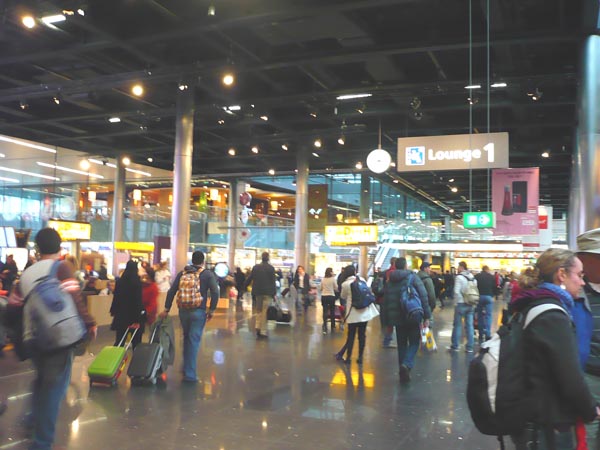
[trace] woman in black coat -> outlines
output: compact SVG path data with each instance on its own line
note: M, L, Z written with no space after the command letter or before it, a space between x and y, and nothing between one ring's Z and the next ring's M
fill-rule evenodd
M127 262L126 267L121 277L117 280L110 312L113 317L111 328L116 331L116 338L115 345L118 345L120 341L127 331L128 327L135 324L141 325L132 342L134 348L141 340L143 332L143 321L145 318L145 312L142 301L142 284L138 272L137 262L131 260Z

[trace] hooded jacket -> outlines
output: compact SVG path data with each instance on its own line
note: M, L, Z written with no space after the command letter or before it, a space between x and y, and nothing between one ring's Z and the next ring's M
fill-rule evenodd
M398 269L388 273L384 289L384 299L382 309L382 320L385 325L394 325L403 320L404 316L402 309L400 300L402 293L408 286L409 275L413 274L411 286L415 289L419 296L424 313L424 319L429 319L431 316L431 311L428 302L428 297L427 292L420 278L410 270Z
M579 417L588 423L596 417L596 403L589 390L581 370L574 325L568 315L560 311L552 310L544 313L534 319L524 332L523 341L525 349L530 396L535 416L531 419L534 423L545 426L573 425ZM514 301L512 306L515 311L525 313L534 306L549 303L556 304L564 308L562 304L550 291L542 289L529 289L522 292Z
M471 281L475 279L473 275L468 270L464 270L457 274L455 278L453 294L456 303L464 303L463 292L466 290L468 281Z

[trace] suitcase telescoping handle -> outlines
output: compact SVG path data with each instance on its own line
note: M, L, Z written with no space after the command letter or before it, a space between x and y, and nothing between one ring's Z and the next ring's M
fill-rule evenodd
M135 326L129 326L123 336L119 342L118 347L121 347L125 341L127 336L128 335L130 330L134 330L131 336L131 339L126 343L125 347L126 351L128 350L130 346L132 341L136 334L139 328L139 324Z
M158 319L153 325L153 330L150 338L149 343L153 343L154 342L154 338L158 329L160 328L162 323L164 319Z

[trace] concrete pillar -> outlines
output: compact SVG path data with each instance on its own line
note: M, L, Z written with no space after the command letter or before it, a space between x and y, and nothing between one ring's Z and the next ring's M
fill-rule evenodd
M192 166L193 144L194 98L193 82L188 82L188 89L177 91L177 107L175 141L174 158L174 173L171 230L171 250L172 254L170 271L174 274L183 269L187 262L187 255L189 244L189 222Z
M598 105L600 101L600 36L590 35L585 42L582 57L582 70L578 104L578 125L576 137L576 147L573 160L568 220L568 235L567 240L570 249L576 249L576 236L587 230L600 227L600 179L598 175L600 168L600 115Z
M370 195L371 189L371 179L369 175L363 172L361 175L359 216L362 223L368 223L370 214L369 213L371 205L371 199ZM368 274L368 246L364 245L360 247L359 265L358 269L360 277L366 278Z
M307 268L308 266L307 212L308 208L308 188L309 170L308 149L302 146L297 153L297 168L298 172L296 178L296 202L295 225L295 258L296 266L301 265Z
M113 205L112 212L112 236L111 236L113 244L112 259L112 273L115 277L118 276L118 262L116 257L117 251L114 247L114 243L119 242L123 240L123 229L124 217L123 213L125 193L125 188L126 174L125 167L122 162L122 156L117 157L117 167L115 172Z
M235 271L235 253L237 246L237 237L238 227L242 225L238 220L238 209L239 201L238 182L233 179L230 184L228 207L229 207L228 214L228 265L231 274Z

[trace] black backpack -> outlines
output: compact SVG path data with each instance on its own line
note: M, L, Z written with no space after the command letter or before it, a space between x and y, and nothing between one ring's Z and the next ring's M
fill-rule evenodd
M366 308L371 304L375 302L375 297L373 293L365 281L356 276L355 280L351 284L352 303L351 304L353 308L358 309L362 309Z
M524 313L515 314L509 323L500 327L490 340L482 344L479 354L470 363L467 388L467 400L472 419L479 431L484 434L498 436L500 440L503 435L519 433L532 418L531 402L527 395L528 391L525 364L526 358L523 342L523 331L539 315L550 310L560 310L566 314L565 310L556 304L546 303L534 307Z
M377 275L372 281L371 285L371 289L372 291L375 296L379 296L383 295L384 291L384 279L381 275Z

